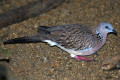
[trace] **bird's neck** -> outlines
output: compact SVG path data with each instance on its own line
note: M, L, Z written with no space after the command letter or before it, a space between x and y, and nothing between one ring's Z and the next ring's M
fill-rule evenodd
M97 39L95 47L93 49L94 52L98 51L101 47L105 44L107 35L104 35L104 33L96 29L94 29L96 37L97 37Z
M98 42L102 45L104 45L105 44L107 35L103 33L103 32L96 29L94 29L94 30L96 34L96 38L97 36Z

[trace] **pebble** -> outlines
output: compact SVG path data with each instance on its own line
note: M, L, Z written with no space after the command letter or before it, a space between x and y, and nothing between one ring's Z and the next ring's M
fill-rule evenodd
M102 65L102 69L109 70L113 69L114 68L120 68L120 55L115 55L117 56L113 56L113 57L103 61Z

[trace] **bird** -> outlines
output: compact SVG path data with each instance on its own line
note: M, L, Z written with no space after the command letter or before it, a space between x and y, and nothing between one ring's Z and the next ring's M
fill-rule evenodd
M83 24L73 24L53 26L39 26L38 29L37 33L31 36L26 36L12 39L4 41L3 44L7 44L24 43L31 43L42 42L47 43L51 46L56 46L60 48L66 52L70 54L71 57L77 59L79 61L92 61L93 59L85 57L83 56L91 55L96 52L105 44L108 33L112 33L117 35L117 32L113 29L112 25L108 22L104 21L105 22L101 22L94 28L90 27Z

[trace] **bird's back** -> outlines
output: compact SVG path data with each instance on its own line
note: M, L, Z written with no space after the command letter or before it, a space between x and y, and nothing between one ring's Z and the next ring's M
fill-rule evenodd
M94 47L95 45L96 40L94 31L93 30L93 29L88 26L83 25L79 24L75 24L71 25L67 25L59 26L54 26L49 28L45 28L49 33L45 35L50 39L50 40L56 42L65 48L70 49L79 50L83 50Z

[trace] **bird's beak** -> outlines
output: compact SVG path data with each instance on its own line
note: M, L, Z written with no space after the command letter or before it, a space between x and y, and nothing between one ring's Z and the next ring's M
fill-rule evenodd
M117 36L117 31L114 30L111 32Z

